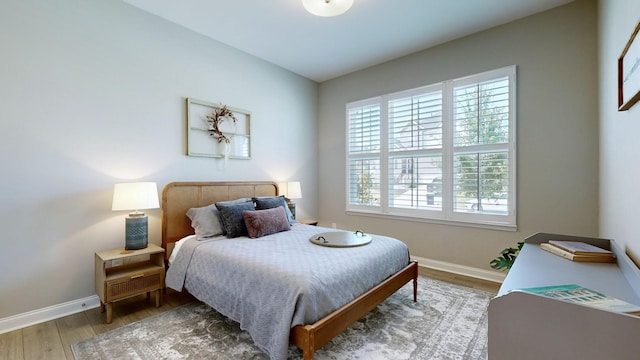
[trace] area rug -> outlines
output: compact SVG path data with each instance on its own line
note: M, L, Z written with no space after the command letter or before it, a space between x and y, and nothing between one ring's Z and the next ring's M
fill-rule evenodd
M451 284L420 276L417 303L412 302L412 287L410 282L364 317L315 353L314 359L348 360L355 359L393 360L412 359L487 359L487 309L491 293ZM77 360L94 359L138 359L143 360L174 359L268 359L267 355L255 346L249 334L239 328L239 324L228 319L204 304L196 301L82 341L72 345L72 352ZM293 345L289 348L288 359L302 359L302 352Z

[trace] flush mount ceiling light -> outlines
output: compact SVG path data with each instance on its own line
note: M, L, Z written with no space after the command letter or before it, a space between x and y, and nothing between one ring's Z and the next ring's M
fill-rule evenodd
M306 10L312 14L319 16L326 17L336 16L342 14L348 10L353 4L353 0L302 0L303 5Z

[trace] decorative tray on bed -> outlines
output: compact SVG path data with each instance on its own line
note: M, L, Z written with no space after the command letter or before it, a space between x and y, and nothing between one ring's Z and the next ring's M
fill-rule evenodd
M352 247L365 245L369 244L372 240L371 236L363 233L363 232L359 230L355 232L345 232L341 231L335 232L325 232L314 235L308 240L317 245L331 247Z

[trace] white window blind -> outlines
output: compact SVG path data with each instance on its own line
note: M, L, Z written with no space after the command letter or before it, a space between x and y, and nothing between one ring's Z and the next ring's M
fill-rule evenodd
M454 182L454 210L458 212L472 211L490 214L509 215L509 158L510 136L509 76L504 76L483 81L461 81L460 86L454 82L453 96L454 132L454 168L453 174Z
M384 216L396 216L448 222L459 222L515 228L515 148L515 65L506 68L357 102L347 104L348 141L347 154L348 177L347 182L347 211L372 213Z
M388 102L388 207L401 211L425 209L440 210L442 196L438 193L438 202L434 193L438 190L431 188L441 179L442 173L441 167L442 161L443 135L442 119L443 99L442 86L436 85L390 96Z
M348 111L348 146L349 158L348 162L349 204L355 206L380 206L380 191L381 125L381 112L380 103L366 103L351 106Z

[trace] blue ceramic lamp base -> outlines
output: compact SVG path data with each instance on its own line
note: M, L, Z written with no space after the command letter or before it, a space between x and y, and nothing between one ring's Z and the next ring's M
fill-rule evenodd
M126 218L125 241L125 250L132 250L143 249L147 247L148 243L148 216L144 215L131 216L131 215Z

